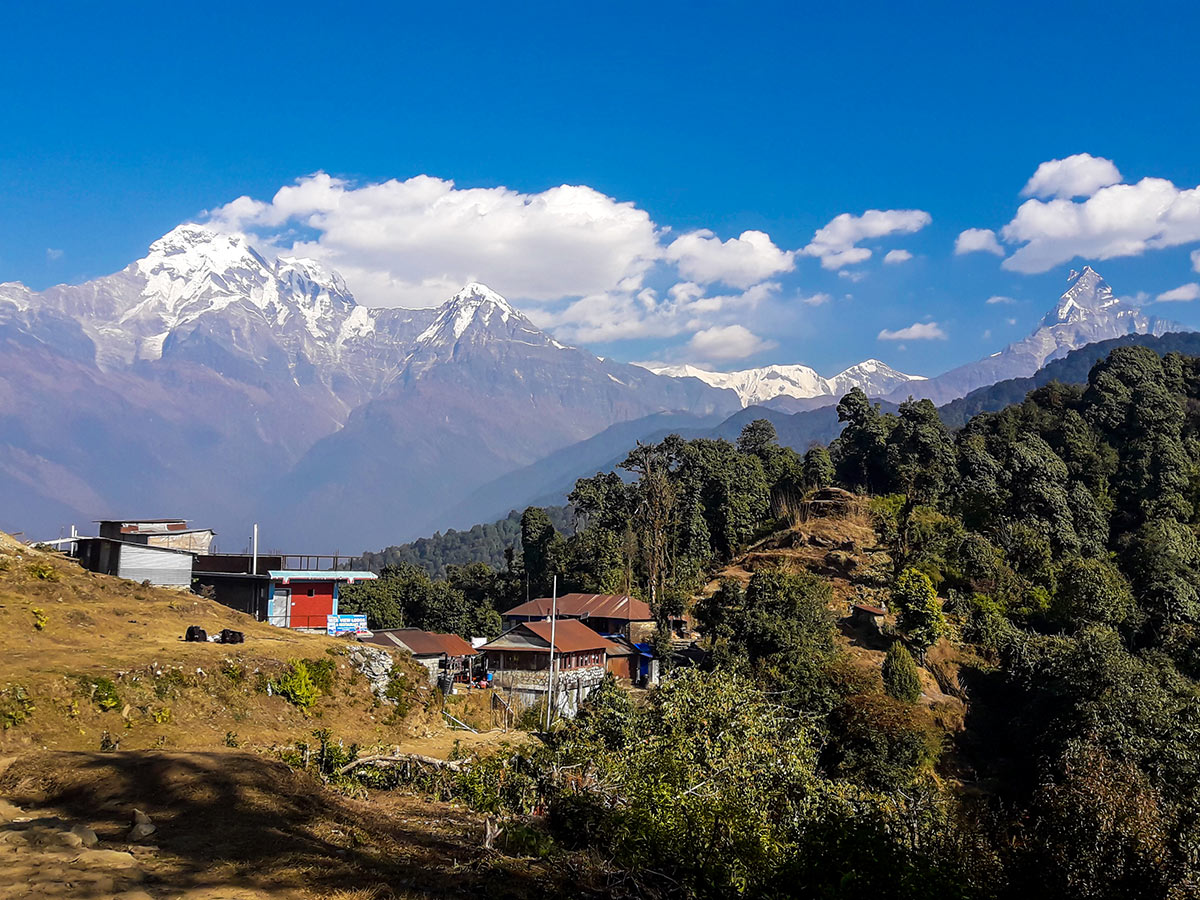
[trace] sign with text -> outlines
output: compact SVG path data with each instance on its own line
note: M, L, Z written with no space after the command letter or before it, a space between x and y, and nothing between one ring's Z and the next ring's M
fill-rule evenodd
M367 620L366 615L328 615L327 620L327 635L334 636L345 634L357 634L368 633Z

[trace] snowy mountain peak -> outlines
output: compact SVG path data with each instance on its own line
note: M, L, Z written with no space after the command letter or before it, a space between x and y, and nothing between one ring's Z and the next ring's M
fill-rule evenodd
M458 340L474 326L484 331L514 322L526 326L524 330L540 335L506 299L481 283L471 282L440 307L438 315L428 328L418 336L417 343L449 344Z
M803 365L773 365L727 373L711 371L688 365L651 368L655 373L672 377L692 377L718 388L734 390L744 406L760 404L782 397L802 399L821 397L839 398L855 386L872 396L880 396L909 381L924 380L923 376L912 376L898 371L875 359L868 359L829 378L824 378L810 367Z
M1092 314L1103 311L1112 311L1113 307L1121 305L1119 299L1114 296L1112 289L1099 273L1086 264L1081 272L1073 270L1068 278L1069 287L1061 296L1054 310L1047 314L1039 324L1039 328L1052 327L1056 325L1079 323L1087 320Z

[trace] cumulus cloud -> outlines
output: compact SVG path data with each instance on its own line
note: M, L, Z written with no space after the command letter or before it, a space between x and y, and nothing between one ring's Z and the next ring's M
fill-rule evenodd
M987 305L1012 304L1018 302L1013 298L1001 295L993 295L985 301Z
M1104 158L1094 157L1087 153L1083 153L1041 163L1020 194L1025 197L1058 198L1089 197L1101 188L1122 182L1122 176L1112 161Z
M826 304L832 300L831 294L821 292L806 296L802 296L798 298L801 303L811 306L818 306Z
M364 303L381 306L424 306L441 302L467 282L481 279L507 295L524 300L545 301L618 289L637 290L645 274L662 255L661 232L645 211L585 186L564 185L531 195L504 188L459 188L451 181L425 176L360 185L319 172L280 189L269 203L242 197L210 213L212 223L229 230L257 232L271 249L312 257L341 272Z
M633 293L617 291L598 292L571 302L562 310L541 312L535 319L539 325L553 328L560 338L581 343L655 337L670 337L740 320L764 301L778 293L781 286L775 282L765 282L735 294L708 294L704 287L691 282L681 282L674 285L662 295L654 289L646 288Z
M725 326L716 326L701 330L694 334L687 345L688 352L708 360L730 360L741 359L776 346L775 342L762 339L740 324L733 324Z
M861 241L883 237L894 234L909 234L914 233L929 225L932 220L930 214L921 210L879 210L871 209L858 216L847 213L840 214L816 232L812 240L802 251L807 255L819 258L823 267L832 270L863 262L873 254L870 249L858 246Z
M888 252L884 257L883 262L886 264L896 264L905 262L912 259L913 255L910 251L903 249L895 249Z
M1174 289L1159 294L1155 299L1159 302L1169 302L1174 301L1178 302L1187 301L1192 301L1200 299L1200 283L1193 282L1182 285Z
M971 228L963 231L958 235L955 245L955 255L962 255L974 252L985 252L1000 256L1004 256L1004 250L1000 245L993 230L981 228Z
M1166 179L1146 178L1134 184L1114 184L1100 189L1084 201L1078 202L1060 197L1049 200L1030 199L1020 206L1013 220L1000 231L1006 242L1022 245L1002 264L1004 268L1024 273L1040 273L1078 257L1097 259L1142 255L1146 250L1176 246L1200 240L1200 188L1180 189Z
M745 288L794 268L794 251L784 251L778 248L763 231L745 231L740 236L723 242L709 230L703 229L679 237L667 246L664 258L675 263L682 277L703 284L721 282L732 287Z
M896 330L882 329L877 336L878 340L892 341L907 340L919 340L946 339L947 335L936 322L926 322L924 323L915 323L907 327Z

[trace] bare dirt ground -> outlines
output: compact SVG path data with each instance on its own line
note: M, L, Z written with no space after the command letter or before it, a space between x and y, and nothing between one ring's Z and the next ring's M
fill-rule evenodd
M443 758L486 752L530 739L525 733L491 729L488 697L450 698L446 707L469 719L481 734L447 728L440 698L428 690L425 669L402 654L391 654L412 689L404 711L379 701L345 656L345 641L277 629L189 593L154 588L87 572L57 554L33 550L0 533L0 845L0 897L155 898L269 898L324 897L358 900L479 894L518 898L574 894L572 867L559 858L554 865L483 849L484 820L462 807L395 790L352 799L279 761L281 751L323 729L345 743ZM305 711L265 688L295 659L335 661L330 685L311 710ZM229 627L245 633L245 644L185 643L181 635L194 623L213 633ZM135 808L149 815L157 830L142 842L127 839ZM98 844L82 843L84 828L94 830Z
M59 753L25 756L11 763L0 783L0 883L0 897L173 898L188 900L306 897L442 897L476 895L521 898L571 894L571 866L509 856L483 849L484 820L462 808L397 792L379 793L365 800L347 798L279 762L239 752L186 753L176 752ZM128 837L136 808L148 815L156 830L143 841L131 842ZM91 848L79 842L80 826L92 829L99 841Z

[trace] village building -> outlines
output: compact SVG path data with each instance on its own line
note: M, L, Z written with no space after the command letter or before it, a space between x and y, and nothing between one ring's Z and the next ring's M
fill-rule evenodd
M176 518L160 519L141 519L97 520L99 537L111 540L177 550L198 554L209 553L215 534L214 530L189 528L187 520Z
M406 650L427 669L430 685L436 684L440 675L446 673L452 679L461 676L470 678L474 660L480 654L471 644L456 634L429 632L414 628L379 629L368 635L360 636L359 641L394 649Z
M505 612L503 618L505 627L510 628L521 623L550 619L552 609L556 610L556 617L561 620L578 620L599 634L608 635L620 634L634 641L644 641L650 639L655 627L654 617L647 603L627 595L614 595L569 593L557 598L539 598L527 601Z
M271 583L266 621L271 624L294 629L326 631L328 617L338 615L339 589L341 585L376 579L377 574L367 571L327 570L268 570Z
M557 715L573 716L582 702L604 679L609 652L618 651L613 643L576 619L565 618L554 621L531 621L518 623L481 647L494 688L508 692L513 700L523 705L532 705L546 698L550 691L551 659L553 654L553 706Z
M622 635L609 635L608 639L615 649L608 651L606 663L607 671L622 680L641 686L657 684L659 679L659 661L655 659L650 645L645 643L634 643Z
M103 537L78 537L73 539L74 553L81 566L90 571L157 586L187 589L191 584L193 554L184 550L161 547Z

